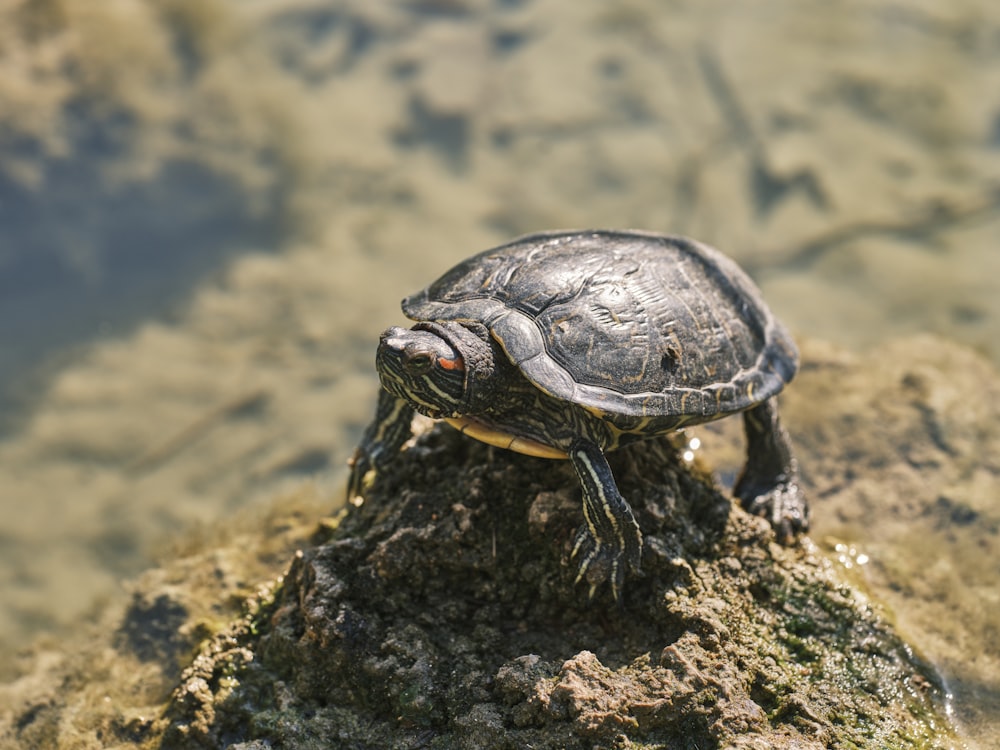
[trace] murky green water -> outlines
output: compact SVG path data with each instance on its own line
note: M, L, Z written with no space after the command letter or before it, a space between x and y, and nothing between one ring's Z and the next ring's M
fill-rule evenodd
M912 332L935 331L1000 361L1000 86L1000 18L988 2L821 2L786 0L749 4L655 0L397 0L153 0L28 2L0 8L0 371L5 437L0 446L0 501L2 548L0 650L9 653L38 629L55 632L88 613L181 536L308 480L339 502L343 463L370 412L375 388L370 356L377 332L398 320L398 301L455 261L522 232L559 227L634 227L689 234L724 249L751 270L774 308L802 337L829 340L876 357L884 341ZM987 549L961 564L991 571Z

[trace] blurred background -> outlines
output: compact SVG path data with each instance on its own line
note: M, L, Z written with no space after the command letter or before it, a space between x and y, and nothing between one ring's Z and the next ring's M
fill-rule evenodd
M372 360L378 332L401 319L397 303L462 258L526 232L563 227L632 227L691 235L721 248L750 270L774 310L800 335L878 356L880 342L929 330L1000 359L1000 15L987 0L779 0L741 4L703 0L0 0L0 599L0 677L12 673L10 656L40 633L56 636L121 592L121 584L198 530L272 502L285 488L312 481L325 511L341 503L345 461L372 412L377 385Z

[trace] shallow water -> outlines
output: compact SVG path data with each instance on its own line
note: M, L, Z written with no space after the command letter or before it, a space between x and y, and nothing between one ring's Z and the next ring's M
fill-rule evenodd
M0 15L0 214L0 429L1 571L0 643L8 654L38 629L56 633L84 615L191 529L270 501L282 488L312 480L339 503L343 464L371 410L376 385L370 359L378 331L399 321L398 301L457 260L520 233L557 227L624 226L688 234L721 247L752 271L773 308L803 337L825 339L877 356L881 343L908 332L935 331L1000 360L1000 96L1000 22L988 2L822 2L780 0L743 6L717 2L514 0L313 1L307 0L126 1L111 4L66 0L60 4L7 5Z

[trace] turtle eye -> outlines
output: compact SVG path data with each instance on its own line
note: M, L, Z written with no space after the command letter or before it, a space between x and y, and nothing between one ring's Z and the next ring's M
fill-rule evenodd
M434 359L431 353L422 351L416 352L405 357L404 362L406 369L413 373L422 374L430 370L434 363Z

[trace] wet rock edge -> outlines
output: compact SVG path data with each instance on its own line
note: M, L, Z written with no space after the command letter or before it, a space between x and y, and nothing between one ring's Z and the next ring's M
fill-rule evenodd
M277 589L249 609L247 616L208 641L182 676L163 721L163 747L324 747L333 742L348 746L400 748L435 747L945 747L949 736L941 684L863 596L849 587L807 541L788 549L776 544L768 525L734 507L705 474L684 464L670 440L652 441L621 451L611 459L624 494L630 498L647 541L642 576L631 578L620 609L605 592L588 603L584 585L575 587L569 549L580 518L578 490L568 465L493 450L440 426L421 436L371 488L365 501L298 553Z

